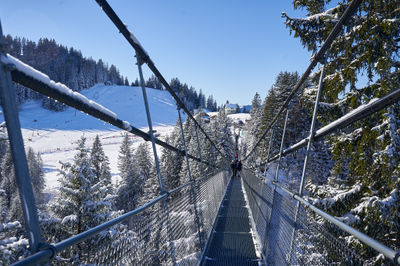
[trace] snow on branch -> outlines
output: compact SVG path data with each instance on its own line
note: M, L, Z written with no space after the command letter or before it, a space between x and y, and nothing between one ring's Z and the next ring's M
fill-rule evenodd
M375 98L371 100L366 104L362 105L355 109L338 119L323 127L316 131L316 135L318 135L325 131L329 130L328 129L337 127L337 125L341 124L352 117L356 114L358 113L362 113L369 109L373 104L375 102L378 100L379 100L379 98Z
M19 221L16 221L12 222L4 223L0 224L0 232L3 232L12 230L21 228L21 225Z
M0 61L4 64L10 64L15 66L17 70L34 79L49 86L51 88L69 96L85 104L90 106L95 109L112 117L117 120L117 115L113 112L101 105L89 99L83 95L79 93L72 90L62 83L56 82L50 79L49 76L41 72L26 64L14 57L8 54L6 54L1 56Z

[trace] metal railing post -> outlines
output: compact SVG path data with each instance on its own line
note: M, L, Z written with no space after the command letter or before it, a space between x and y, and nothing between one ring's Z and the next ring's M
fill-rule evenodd
M151 139L153 154L155 162L158 179L160 190L160 196L166 193L165 189L162 182L162 178L160 169L159 158L158 158L153 129L151 116L149 108L147 95L145 85L142 69L143 62L138 53L136 53L137 62L139 74L140 84L142 91L148 124L150 139ZM171 245L173 265L177 264L176 263L176 254L171 233L169 214L169 208L165 198L164 197L162 204L166 212L167 218L167 228L168 233L169 241Z
M282 135L281 143L280 147L278 163L276 167L276 169L274 181L277 182L278 182L278 176L280 168L280 166L282 155L285 138L286 132L287 123L289 114L289 109L288 107L285 118L284 127Z
M160 171L159 161L156 148L153 129L150 111L149 108L147 95L145 87L145 84L142 71L142 66L143 62L139 54L136 54L138 68L140 81L140 84L142 91L147 119L149 129L149 133L152 145L152 148L156 166L157 173L160 189L160 194L166 193L162 183L162 179Z
M308 140L307 147L303 167L299 191L298 193L300 197L302 197L305 184L307 169L310 153L311 147L313 143L313 139L315 132L316 117L322 89L323 85L323 80L325 73L325 62L323 62L319 82L318 89L315 102L310 129L310 132ZM293 231L292 233L290 249L289 254L289 264L292 259L293 248L296 231L299 212L300 206L300 202L297 202Z
M276 169L274 180L276 182L278 182L278 177L280 166L281 158L284 144L288 119L290 110L288 109L287 108L282 136L281 140L280 151L279 153L280 155ZM271 210L268 218L268 222L267 227L265 233L265 238L267 241L268 243L268 237L271 225L271 221L274 207L275 195L276 186L274 184L273 188L272 193ZM271 138L270 143L272 140L272 135L271 133Z
M198 129L196 124L195 126L195 131L196 139L197 143L198 155L201 161L203 161L201 151L199 138L198 133ZM200 164L200 170L202 174L203 177L206 177L204 170L203 164L201 162Z
M271 146L272 146L272 142L274 131L272 127L271 129L271 134L269 143L267 152L267 156L265 161L264 176L267 177L266 174L267 166L270 154Z
M18 113L16 104L15 93L11 78L10 69L14 66L5 65L0 61L0 96L7 128L9 141L15 172L15 176L21 202L21 207L23 211L25 226L29 240L30 251L33 253L38 251L41 243L42 243L42 238L34 195L25 152ZM5 56L6 44L2 32L1 21L0 23L0 57Z
M178 115L180 128L181 132L181 136L184 148L185 155L187 167L189 181L193 181L190 168L189 159L188 155L186 142L184 132L181 115L180 111L180 107L178 107ZM196 222L198 231L198 235L200 246L202 246L201 230L199 217L197 208L195 192L193 182L191 185L191 195L193 198L195 217Z

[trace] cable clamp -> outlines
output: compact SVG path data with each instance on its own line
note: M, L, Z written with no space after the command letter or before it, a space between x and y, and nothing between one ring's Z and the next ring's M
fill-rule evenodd
M52 251L52 255L51 255L50 259L53 259L57 253L57 250L55 246L51 244L43 242L41 242L40 244L39 242L38 249L40 251L46 250L48 249Z
M145 62L145 60L138 54L140 53L135 52L137 53L133 56L136 57L137 61L136 65L140 65L140 66L144 64Z

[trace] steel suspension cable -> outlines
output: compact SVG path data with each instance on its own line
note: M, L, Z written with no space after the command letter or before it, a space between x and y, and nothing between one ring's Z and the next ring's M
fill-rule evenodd
M245 156L244 161L254 152L257 147L266 136L278 118L281 113L287 108L290 102L295 95L303 84L307 79L319 61L320 61L324 58L325 54L335 39L339 34L343 26L358 8L362 1L363 0L353 0L346 9L340 19L336 24L319 50L312 58L311 63L301 77L288 97L282 105L262 135L256 143L250 152Z
M139 56L140 56L144 63L146 63L149 68L175 100L177 104L199 128L201 132L205 135L206 139L210 142L223 157L227 157L216 145L213 140L209 137L207 133L195 119L191 113L180 99L173 90L152 61L148 54L144 49L133 33L128 30L127 27L121 20L106 0L96 0L97 3L111 20L125 38L134 49Z
M313 137L313 141L320 141L326 136L336 131L337 130L342 129L353 123L365 118L376 112L377 112L399 101L400 99L400 88L394 91L379 99L372 102L372 101L366 105L348 114L343 117L338 119L323 127L316 131ZM306 146L309 138L307 137L289 147L283 151L282 155L287 155L296 151ZM276 160L279 158L279 154L276 154L265 162L268 163Z
M18 69L12 69L11 74L12 80L17 83L58 101L101 120L119 128L127 131L142 138L147 141L150 141L151 139L149 134L131 125L127 128L123 120L116 118L89 105L61 91L55 89L46 83L37 79ZM154 138L155 143L167 149L178 153L184 156L186 151L177 148L161 140ZM217 166L192 155L188 154L188 157L192 159L210 166L214 167ZM7 58L14 58L7 54Z

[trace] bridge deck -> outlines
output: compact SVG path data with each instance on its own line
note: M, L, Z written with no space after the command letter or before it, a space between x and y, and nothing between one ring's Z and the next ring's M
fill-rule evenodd
M224 198L220 207L214 230L210 238L209 243L203 258L201 265L258 265L260 258L257 257L253 239L250 232L251 225L250 224L249 215L240 180L239 178L232 178L228 187Z

